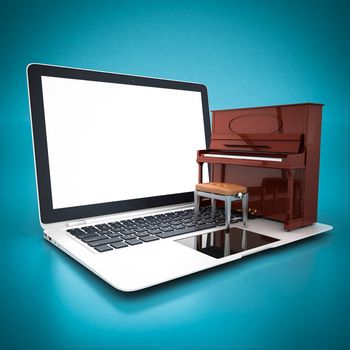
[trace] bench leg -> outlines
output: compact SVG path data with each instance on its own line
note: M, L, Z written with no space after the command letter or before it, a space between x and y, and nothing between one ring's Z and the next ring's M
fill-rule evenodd
M213 198L211 198L211 210L212 218L214 219L216 211L216 200Z
M231 205L232 201L231 197L227 196L225 199L225 221L226 225L225 230L227 232L229 232L230 227L231 213Z
M242 203L242 208L243 226L245 227L247 226L248 212L248 193L244 193L246 194L243 194Z
M194 191L194 219L197 220L199 212L199 201L200 199L197 193L197 191Z

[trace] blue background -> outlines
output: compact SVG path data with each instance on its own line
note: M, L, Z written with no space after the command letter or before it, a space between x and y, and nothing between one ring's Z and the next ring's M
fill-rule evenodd
M5 348L119 348L240 348L244 349L349 348L350 281L349 234L347 225L349 189L349 61L350 7L347 1L60 1L19 1L13 0L0 3L1 69L0 143L1 167L1 234L0 238L1 308L0 347ZM255 256L229 265L134 294L123 294L110 287L42 239L38 219L25 70L30 61L206 83L208 87L211 109L216 109L312 101L325 104L323 121L320 184L319 221L334 225L334 231L304 242Z

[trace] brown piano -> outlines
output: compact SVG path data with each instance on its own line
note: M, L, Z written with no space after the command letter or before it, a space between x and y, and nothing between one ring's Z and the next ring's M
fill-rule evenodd
M291 230L316 223L317 219L318 185L319 171L321 122L322 114L322 104L308 103L212 111L212 131L210 149L197 151L197 160L199 168L199 182L202 182L202 169L204 163L209 163L210 181L227 182L241 184L248 187L249 195L249 207L252 212L261 217L282 222L286 230ZM237 205L236 201L233 206Z

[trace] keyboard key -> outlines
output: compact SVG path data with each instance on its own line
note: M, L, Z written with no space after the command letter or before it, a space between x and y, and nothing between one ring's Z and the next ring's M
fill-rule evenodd
M77 230L81 230L78 228L74 228L70 229L67 229L67 232L72 233L73 233Z
M166 227L168 228L162 228L161 231L166 232L174 231L175 229L171 227Z
M117 242L110 245L112 246L112 247L117 249L129 246L123 242Z
M112 241L115 242L119 242L123 241L123 239L120 235L120 237L111 237Z
M136 236L131 234L127 235L122 236L124 240L127 240L136 238Z
M137 232L145 232L147 229L143 227L141 228L135 228L134 231Z
M157 225L152 225L148 226L149 231L150 230L153 230L158 229L159 226Z
M104 229L98 232L100 234L108 234L112 232L111 230L106 230Z
M94 247L100 245L109 244L122 241L122 239L118 237L116 238L110 238L102 240L92 241L94 242L88 242L87 244L92 247Z
M130 245L134 245L138 244L143 243L143 242L135 238L136 239L126 240L125 242Z
M202 230L209 228L213 228L217 226L216 224L204 224L206 225L201 225L190 228L186 228L168 232L163 232L159 234L156 235L161 238L166 238L175 236L188 233L194 232Z
M86 239L85 237L81 239L83 242L88 243L86 242L100 241L104 239L108 239L108 236L103 235L99 236L101 235L96 235L92 237L88 237Z
M117 232L121 234L126 234L127 231L124 229L119 229Z
M134 219L133 220L133 221L138 223L143 222L144 222L144 218L136 218Z
M195 226L195 223L193 222L187 222L183 224L185 227L191 227Z
M112 238L116 237L120 237L122 235L120 233L112 232L108 233L107 232L107 236L108 236Z
M108 237L103 235L101 236L96 234L93 236L85 237L81 239L84 243L86 243L100 240L104 240L108 238Z
M149 236L148 232L144 231L146 232L135 233L135 236L140 237Z
M113 250L114 249L107 245L100 245L102 246L98 246L94 247L97 251L102 252Z
M161 230L157 229L154 229L147 231L151 234L157 234L163 232Z
M173 225L171 226L175 229L180 229L185 227L181 224L176 224L178 225Z
M114 233L120 233L118 232L122 229L111 227L112 228L108 231Z
M94 235L95 235L97 234L93 232L89 232L89 233L81 231L83 233L75 233L74 236L75 237L79 239L83 239L82 238Z
M75 236L86 235L86 232L85 232L78 228L74 228L76 229L69 229L66 231Z
M94 230L86 230L85 232L89 234L99 234L100 232L100 231L96 229Z
M155 236L143 236L145 237L140 237L139 239L145 242L151 242L149 241L159 240L159 238Z
M131 235L135 233L133 230L127 230L122 233L125 235Z
M140 228L146 228L148 225L146 221L142 222L141 222L137 224L137 228L134 228L134 230Z
M110 225L110 226L114 228L121 228L124 226L117 222L112 222L108 224Z
M125 222L126 221L121 221L121 223L122 223L124 227L128 228L137 227L137 223L132 221L133 220L128 220Z
M95 227L102 231L104 230L108 230L110 228L109 225L105 224L98 224L100 225L95 225Z
M82 227L81 229L86 232L91 231L95 232L100 231L93 226L84 226L86 227Z

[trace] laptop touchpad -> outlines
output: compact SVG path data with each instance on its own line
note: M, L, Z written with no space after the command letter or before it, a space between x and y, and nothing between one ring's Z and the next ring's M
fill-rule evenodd
M222 230L203 234L183 239L175 240L179 243L205 254L215 258L221 258L252 249L278 241L279 239L274 238L239 228L231 228L229 232Z

